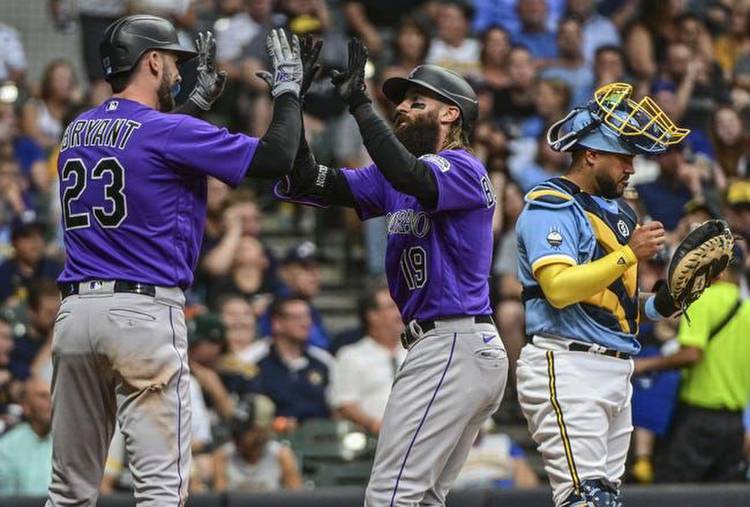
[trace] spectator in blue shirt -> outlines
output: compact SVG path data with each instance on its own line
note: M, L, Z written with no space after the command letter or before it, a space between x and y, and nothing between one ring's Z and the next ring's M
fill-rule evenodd
M259 371L256 381L260 392L272 399L276 406L278 416L294 418L300 421L313 418L326 418L330 415L325 394L329 383L329 369L332 363L332 357L324 350L307 343L312 323L309 305L303 298L293 296L277 298L271 305L270 311L271 333L271 345L260 358L257 364Z
M514 44L520 44L528 47L534 57L541 61L542 66L549 64L557 55L557 44L554 32L547 28L546 23L548 12L548 6L546 0L524 0L517 3L517 10L521 23L521 29L514 34L513 40Z
M589 92L594 80L594 76L589 66L584 60L582 52L582 31L580 21L572 16L565 19L560 23L557 34L558 58L547 68L542 73L542 79L559 79L567 83L572 93L570 106L574 107L585 105L590 97Z

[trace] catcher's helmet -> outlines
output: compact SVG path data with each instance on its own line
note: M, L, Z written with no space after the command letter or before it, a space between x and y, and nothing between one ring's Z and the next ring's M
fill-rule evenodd
M192 49L182 46L179 42L175 28L168 20L153 15L134 15L120 18L108 26L105 32L104 38L100 44L100 55L104 71L105 79L109 81L114 75L131 71L144 53L150 50L162 50L177 53L179 63L194 58L198 53Z
M396 105L402 102L408 89L415 85L422 87L435 93L450 103L456 105L461 113L464 129L469 129L478 116L478 101L475 93L470 84L461 76L440 66L427 64L418 66L411 71L407 78L395 77L387 79L383 85L383 92L388 99Z
M585 106L573 109L570 113L550 127L547 134L548 143L556 151L571 151L582 147L598 151L630 155L651 155L663 153L669 146L680 142L689 134L690 130L677 127L673 122L649 96L637 102L631 98L633 87L625 83L612 83L596 89L593 99ZM562 128L569 122L568 128Z

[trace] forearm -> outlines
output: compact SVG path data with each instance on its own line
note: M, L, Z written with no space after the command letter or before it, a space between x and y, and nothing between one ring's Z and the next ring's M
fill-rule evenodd
M305 138L303 125L300 135L299 147L293 163L292 173L277 185L277 196L281 198L304 204L329 206L333 205L355 207L355 201L350 188L341 170L320 165L316 161Z
M202 264L203 269L211 275L216 276L226 275L230 269L238 246L242 235L242 228L231 228L223 237L218 245L208 252Z
M260 141L254 156L246 173L247 176L265 179L275 179L283 176L291 172L294 159L298 149L301 129L300 110L300 101L293 93L283 93L276 98L274 103L272 120L265 134Z
M377 114L370 103L365 103L357 107L353 112L354 117L358 124L365 146L372 159L383 175L397 191L411 195L417 198L424 207L433 208L437 205L438 195L437 185L430 168L411 153L401 144L391 129Z
M357 404L353 403L345 403L339 407L338 412L341 417L354 423L364 428L369 432L374 433L373 426L377 425L379 421L365 414Z
M626 270L637 263L637 259L630 247L625 246L593 262L580 265L568 266L561 264L552 264L539 268L536 276L547 300L554 307L560 309L585 300L602 291L623 275Z
M682 347L677 353L666 356L656 356L636 359L636 370L638 374L653 371L671 370L678 369L690 366L696 363L702 357L702 351L694 347Z

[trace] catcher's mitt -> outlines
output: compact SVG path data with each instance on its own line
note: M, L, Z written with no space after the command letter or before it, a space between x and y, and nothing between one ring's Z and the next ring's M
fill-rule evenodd
M684 313L688 306L698 299L702 293L728 265L731 259L734 242L733 236L726 222L722 220L714 219L705 222L690 232L680 243L677 247L668 268L667 287L676 307L680 308Z

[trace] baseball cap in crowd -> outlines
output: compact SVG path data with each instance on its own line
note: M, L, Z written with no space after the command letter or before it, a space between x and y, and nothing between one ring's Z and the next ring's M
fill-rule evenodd
M730 184L727 190L726 201L728 205L734 208L750 208L750 181L744 180L739 180Z
M14 241L19 238L23 238L31 236L33 234L38 234L43 237L46 232L46 228L44 224L37 220L36 213L31 211L29 212L24 212L13 220L11 226L11 240Z
M194 345L201 342L208 341L221 344L225 341L225 327L220 317L213 313L206 313L197 316L196 318L188 322L188 337L189 345Z
M310 241L306 241L291 248L287 251L282 263L285 265L290 264L315 265L321 260L316 245Z
M266 430L271 430L273 425L276 411L276 407L273 401L268 397L264 395L255 393L249 393L242 396L238 402L236 408L235 413L230 423L230 428L233 435L237 436L247 429L254 428L260 428Z
M721 218L721 214L714 203L709 201L702 197L696 197L687 202L683 207L685 214L689 214L703 212L707 214L711 218Z

